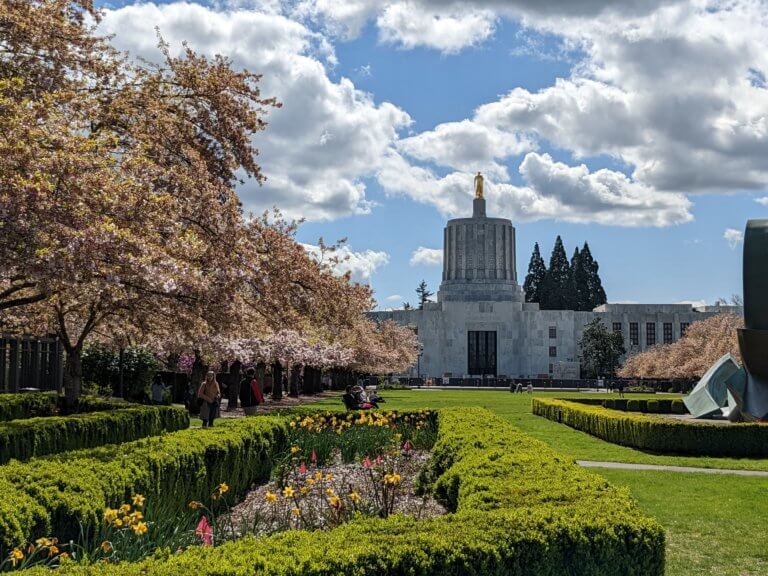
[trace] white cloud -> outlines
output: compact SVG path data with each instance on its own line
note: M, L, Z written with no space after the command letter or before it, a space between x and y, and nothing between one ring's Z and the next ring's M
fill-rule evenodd
M701 299L702 300L687 300L676 302L676 304L690 304L692 307L697 308L705 307L707 305L705 300Z
M385 301L390 302L401 302L403 298L401 295L397 294L393 295L391 295L385 298Z
M768 206L768 196L764 196L766 197L761 197L754 200L761 205Z
M742 231L735 229L729 228L725 230L723 237L729 245L732 250L742 243L744 239L744 234Z
M410 266L441 266L443 262L443 249L434 249L423 247L418 247L412 254L410 261Z
M326 39L303 25L279 14L244 10L218 11L195 4L177 2L168 5L141 4L108 11L100 27L101 32L115 34L114 44L136 56L157 59L155 26L171 45L173 53L180 51L182 40L187 40L192 48L208 55L219 53L229 56L236 66L263 73L262 95L277 97L284 107L269 112L267 130L254 137L268 181L261 187L248 181L239 191L247 208L257 211L277 205L290 216L320 220L370 211L362 179L374 173L397 136L398 130L410 124L410 118L404 111L389 103L376 104L370 95L358 90L349 79L330 80L325 67L336 64L333 49Z
M397 145L398 149L414 159L426 161L464 171L482 171L488 175L504 180L508 178L507 169L497 161L535 149L535 145L523 135L507 133L492 127L488 127L468 120L458 122L451 122L438 125L434 130L425 132L400 140Z
M353 280L360 282L369 282L373 274L381 267L389 263L389 253L382 251L367 250L363 252L355 252L348 246L344 245L333 252L331 255L339 260L333 269L337 274L341 275L349 272ZM302 244L305 249L315 258L321 258L321 253L319 247L315 245L307 244Z
M386 5L378 16L377 23L382 41L395 44L407 49L424 46L436 49L444 53L455 53L467 47L482 43L494 33L495 15L489 11L468 10L464 7L451 12L437 12L423 9L417 2L404 1Z
M682 194L658 192L629 178L622 173L604 169L592 172L584 165L570 166L553 160L550 155L531 152L526 155L519 170L527 185L521 186L486 180L486 197L490 214L526 221L548 219L585 223L594 222L608 225L631 226L666 226L692 220L690 212L691 203ZM447 216L465 216L470 213L473 190L473 173L453 172L441 178L426 168L410 165L399 155L391 155L378 175L379 181L385 189L393 193L405 194L420 202L433 205Z

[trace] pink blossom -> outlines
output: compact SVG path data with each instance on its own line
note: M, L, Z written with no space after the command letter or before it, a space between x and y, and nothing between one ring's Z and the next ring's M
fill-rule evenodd
M406 441L403 446L404 451L406 452L410 452L413 448L413 446L410 440L406 440Z
M315 451L313 450L311 454L311 462L316 463L317 461L317 455Z
M366 468L370 468L372 465L370 458L367 455L363 461L363 466Z
M376 465L381 465L382 461L382 460L381 456L377 456L375 461Z
M299 473L303 475L306 474L307 470L307 468L304 462L301 462L299 469Z
M196 528L195 533L197 537L199 537L205 546L213 546L213 530L208 521L206 516L202 516Z

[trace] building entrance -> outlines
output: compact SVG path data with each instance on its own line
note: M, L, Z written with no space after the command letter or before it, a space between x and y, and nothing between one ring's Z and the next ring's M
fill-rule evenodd
M497 335L496 331L468 331L468 375L497 375Z

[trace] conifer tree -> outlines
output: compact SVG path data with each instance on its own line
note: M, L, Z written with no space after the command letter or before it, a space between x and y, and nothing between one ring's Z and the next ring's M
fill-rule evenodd
M419 305L418 309L421 310L423 309L425 304L434 293L428 290L428 287L426 282L423 279L415 291L419 300Z
M607 297L599 275L599 264L592 256L588 243L586 241L581 251L582 265L586 271L587 287L585 306L584 310L591 310L607 302Z
M533 250L523 288L524 288L526 302L540 302L542 288L547 272L546 264L541 256L538 243L536 243Z
M550 262L543 286L543 293L541 296L540 305L541 309L550 310L561 310L569 308L568 297L568 293L570 274L570 265L560 236L558 235L551 255Z
M569 309L578 311L589 310L587 300L588 298L589 284L588 272L584 265L581 253L577 247L574 252L571 262L568 296Z

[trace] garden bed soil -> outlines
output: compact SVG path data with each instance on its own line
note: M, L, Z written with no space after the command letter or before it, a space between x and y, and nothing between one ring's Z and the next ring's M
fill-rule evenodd
M416 481L421 470L428 462L432 455L427 451L413 450L409 459L397 470L403 479L398 488L394 513L415 517L421 519L440 516L448 513L447 509L429 494L420 495L416 493ZM242 529L252 530L258 520L262 519L260 528L255 533L269 533L276 530L276 526L270 526L262 520L270 516L274 505L267 502L267 493L281 494L282 489L274 479L268 483L254 487L246 496L243 501L233 507L227 520L230 525ZM370 492L370 482L366 481L367 470L359 462L343 463L337 454L333 463L318 468L325 474L330 474L334 477L332 483L337 493L348 493L356 489L364 502L373 498ZM313 498L309 506L320 507L326 504L320 491L315 491L305 498ZM312 468L307 471L308 478L318 469Z

